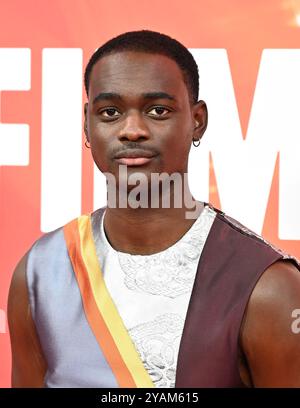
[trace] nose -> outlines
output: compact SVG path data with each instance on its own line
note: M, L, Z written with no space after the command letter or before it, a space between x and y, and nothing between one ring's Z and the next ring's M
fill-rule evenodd
M129 113L125 119L119 132L119 140L124 141L128 140L130 141L145 140L149 138L149 130L145 123L144 118L143 120L142 114L135 110Z

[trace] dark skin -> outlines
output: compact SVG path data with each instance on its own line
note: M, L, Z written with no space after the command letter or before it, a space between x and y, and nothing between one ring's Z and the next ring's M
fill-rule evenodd
M112 156L118 149L135 145L147 148L157 154L147 165L128 168L128 173L141 170L149 179L151 172L187 172L187 162L192 140L201 138L207 126L207 111L204 101L192 104L180 69L175 62L165 56L132 52L112 54L98 61L92 71L89 92L89 103L85 105L85 133L90 142L94 160L101 171L118 175L118 165ZM269 267L262 275L251 294L240 330L239 347L240 357L237 363L242 381L247 387L300 387L300 334L293 333L291 329L293 310L300 308L300 272L291 262L279 261ZM104 224L106 233L113 247L119 251L140 254L149 254L161 251L173 244L189 229L195 220L185 219L186 208L146 208L107 208ZM13 356L12 385L16 387L42 387L47 366L30 312L25 276L26 254L16 268L11 285L8 304L8 316ZM162 92L174 96L175 100L163 98L145 98L144 93ZM98 95L109 92L119 94L122 99L118 97L93 102Z
M166 57L133 52L123 52L104 57L93 67L89 90L89 103L85 105L85 128L86 136L91 145L93 158L100 171L112 173L118 181L119 164L111 157L117 152L125 148L134 146L147 149L156 154L152 161L144 166L127 168L128 175L137 171L143 172L150 181L151 172L187 173L188 157L193 137L197 140L202 137L207 125L207 111L205 103L201 101L192 106L189 101L190 97L180 69L172 60ZM167 248L178 240L191 226L195 220L186 219L184 215L187 209L183 206L182 208L115 208L108 208L104 222L106 232L111 243L117 250L134 254L151 254ZM163 92L175 99L152 97L155 92ZM117 94L107 99L108 93ZM194 200L187 186L190 199ZM100 99L103 94L107 95L105 99ZM158 242L156 236L161 236Z

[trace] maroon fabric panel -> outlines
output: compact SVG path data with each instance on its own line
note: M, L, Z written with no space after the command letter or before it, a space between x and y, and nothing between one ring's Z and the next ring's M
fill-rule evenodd
M177 366L176 387L242 387L238 366L238 340L240 327L245 309L251 293L264 270L283 256L270 246L259 239L249 235L233 225L218 211L212 226L199 261L197 272L191 296L180 346Z

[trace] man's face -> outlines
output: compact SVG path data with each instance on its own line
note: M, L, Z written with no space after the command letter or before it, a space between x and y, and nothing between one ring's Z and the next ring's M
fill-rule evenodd
M169 174L176 172L182 173L187 172L188 156L193 137L198 138L205 132L207 118L205 105L202 101L195 105L190 104L188 91L181 70L173 60L163 55L127 51L112 54L101 58L93 67L90 79L89 96L89 102L85 107L85 130L87 137L91 144L91 149L94 160L100 171L112 173L118 181L119 165L127 163L127 176L135 172L143 172L150 181L151 173L167 172ZM153 157L142 160L126 160L114 157L124 154L128 156L137 149L141 149ZM195 130L195 120L199 123L198 130Z

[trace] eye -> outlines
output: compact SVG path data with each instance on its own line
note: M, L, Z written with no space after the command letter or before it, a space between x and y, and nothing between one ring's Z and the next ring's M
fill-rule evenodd
M150 111L147 112L151 114L150 115L158 117L162 117L169 113L170 111L171 110L162 106L155 106L157 107L153 107ZM153 112L153 111L156 113L150 113Z
M117 117L119 113L116 108L114 108L110 107L112 108L107 108L100 111L99 114L104 117L107 118L112 118ZM117 115L115 114L116 112L117 114Z

